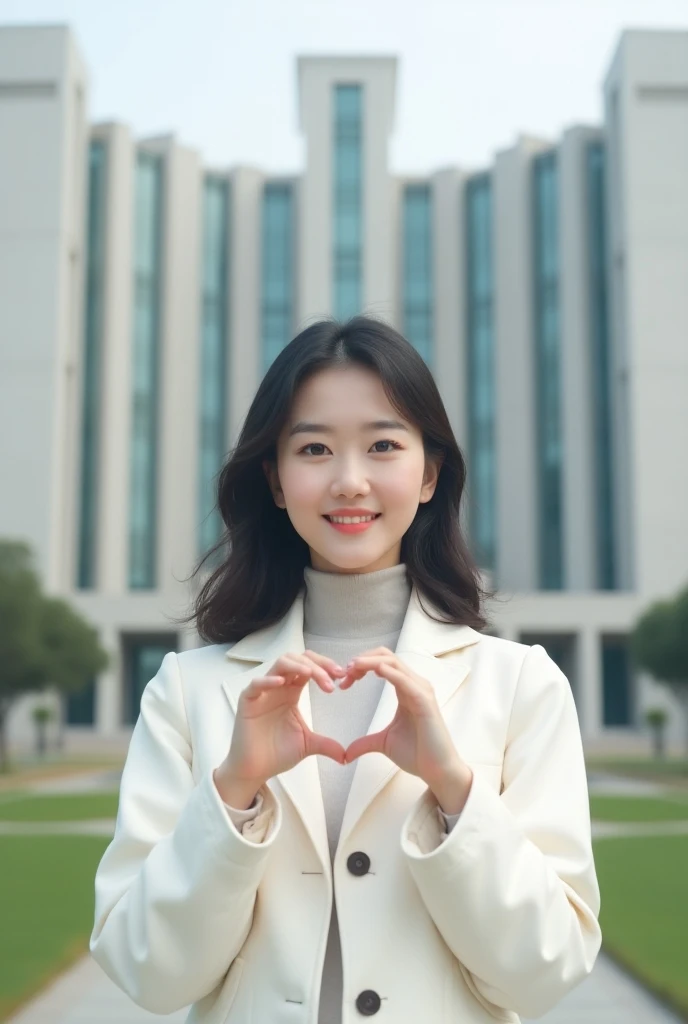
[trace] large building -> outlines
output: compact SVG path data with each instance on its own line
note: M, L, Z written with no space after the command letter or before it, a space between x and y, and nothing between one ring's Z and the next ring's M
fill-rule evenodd
M265 369L299 328L318 315L371 311L388 319L408 336L434 372L469 467L469 529L477 560L502 594L491 610L495 634L545 646L569 675L587 745L642 736L644 711L652 704L671 708L673 742L683 734L678 710L664 690L632 668L626 638L640 611L688 580L688 32L632 31L622 34L604 84L604 124L570 127L559 140L523 136L478 172L448 166L425 178L392 175L387 158L395 113L397 60L393 57L309 57L298 60L298 109L306 156L302 174L276 176L252 167L207 168L199 154L170 136L136 139L127 124L89 124L87 74L74 38L67 27L8 27L0 30L0 535L30 540L48 590L65 595L96 624L112 657L109 669L66 708L67 726L125 738L136 716L141 691L167 650L197 646L198 638L171 623L189 604L187 577L197 557L217 537L218 521L212 512L214 479ZM15 711L14 730L28 729L27 703Z

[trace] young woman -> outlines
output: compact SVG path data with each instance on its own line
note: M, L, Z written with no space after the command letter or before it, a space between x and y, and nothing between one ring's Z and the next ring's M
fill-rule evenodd
M391 1024L488 1024L542 1015L591 971L600 947L599 892L593 860L585 767L578 720L569 682L544 650L483 634L482 589L460 529L465 466L431 373L413 347L385 323L359 316L345 324L325 320L308 327L285 348L261 382L236 445L219 477L219 508L226 528L221 561L199 591L193 618L207 647L167 656L144 692L123 775L116 831L98 869L91 952L111 978L139 1004L161 1014L195 1003L189 1020L206 1024L349 1024L376 1013Z

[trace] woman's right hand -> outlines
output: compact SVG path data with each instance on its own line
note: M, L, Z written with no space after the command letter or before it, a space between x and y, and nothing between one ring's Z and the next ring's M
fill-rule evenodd
M345 749L334 740L311 731L298 711L298 703L304 686L312 679L327 693L335 689L334 678L345 676L345 670L330 658L310 651L299 654L287 653L279 658L266 676L255 678L240 694L230 748L225 760L214 772L215 783L222 799L229 805L238 809L250 806L257 792L267 780L289 769L311 754L328 756L341 764L345 764Z

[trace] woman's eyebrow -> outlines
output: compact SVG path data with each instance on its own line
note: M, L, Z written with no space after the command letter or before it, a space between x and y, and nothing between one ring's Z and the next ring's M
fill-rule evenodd
M326 424L317 423L305 421L298 421L291 429L288 436L290 437L299 433L310 433L308 432L331 434L335 432L333 427ZM365 430L394 429L408 431L407 427L399 421L383 419L362 424L360 429Z

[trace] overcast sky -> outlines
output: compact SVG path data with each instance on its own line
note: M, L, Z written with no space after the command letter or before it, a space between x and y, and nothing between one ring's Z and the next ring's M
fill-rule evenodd
M303 148L297 125L295 58L302 54L387 54L399 57L396 121L389 154L393 171L423 173L451 163L471 169L490 163L496 150L510 144L520 132L556 139L572 123L597 123L601 118L601 84L623 28L688 28L688 0L241 0L0 0L0 23L64 23L73 27L90 71L90 119L129 123L136 136L174 132L179 140L198 149L206 165L254 164L270 171L294 171L302 168Z

